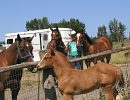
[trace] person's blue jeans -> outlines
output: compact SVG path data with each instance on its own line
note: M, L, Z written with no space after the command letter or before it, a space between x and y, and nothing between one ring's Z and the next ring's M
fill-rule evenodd
M71 63L75 66L76 69L83 69L83 66L82 61L76 61L74 62ZM78 56L69 56L69 60L70 59L78 58Z

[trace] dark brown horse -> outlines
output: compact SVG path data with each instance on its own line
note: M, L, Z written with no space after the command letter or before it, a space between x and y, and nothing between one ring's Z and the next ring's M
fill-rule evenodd
M95 42L93 42L87 34L83 33L78 33L77 36L77 43L79 47L80 45L84 56L91 54L92 54L108 50L112 49L112 43L111 42L107 37L103 36L100 37L95 40ZM91 61L95 62L93 63L96 64L98 59L102 61L103 62L104 62L104 58L106 58L106 62L109 63L110 62L111 54L108 54L101 56L97 58L90 59L85 61L87 66L90 66Z
M66 47L63 41L62 42L62 37L60 32L57 26L56 29L54 29L50 28L52 32L51 35L51 41L48 43L47 48L47 49L52 48L52 47L61 52L65 54L66 54Z
M55 75L53 69L51 68L49 69L44 69L43 72L43 86L45 94L45 99L53 100L57 100L55 86L51 84L54 83L56 85L57 84L56 81ZM62 40L62 37L60 32L59 31L58 27L54 29L50 28L52 32L51 35L51 41L48 43L47 48L48 49L52 48L57 50L65 54L66 54L65 49L66 48ZM50 77L48 76L52 76L51 80L49 80ZM52 88L50 90L50 84Z
M105 96L106 100L114 100L114 99L118 93L117 89L116 91L116 86L119 82L119 86L123 87L124 85L124 80L122 72L120 69L113 65L101 62L97 64L94 65L94 67L89 67L88 69L80 70L75 69L74 67L69 61L65 55L60 52L55 50L49 49L42 57L41 61L38 63L37 67L38 69L42 69L53 68L55 74L58 80L58 87L60 91L63 95L63 100L73 100L73 95L75 95L87 93L92 91L101 87Z
M31 44L31 39L32 41L33 37L29 38L26 40L21 38L19 34L18 33L16 40L16 42L14 43L8 48L2 52L0 54L0 61L1 59L0 65L1 67L5 67L11 65L18 64L24 62L31 62L33 61L33 57L32 52L31 52L33 48ZM5 89L10 88L12 92L12 100L17 100L17 96L20 89L20 83L22 76L22 69L15 69L17 70L7 71L9 72L4 72L0 73L0 100L4 100L4 93ZM27 68L31 71L34 69L32 68Z

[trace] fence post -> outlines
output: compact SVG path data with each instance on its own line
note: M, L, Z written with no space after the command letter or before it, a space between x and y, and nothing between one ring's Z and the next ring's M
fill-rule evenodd
M44 85L42 85L44 90L45 98L45 100L57 100L56 92L55 85L55 79L54 78L55 76L52 68L48 69L45 69L41 72L43 72L42 80L42 84ZM44 53L44 51L40 51L39 53L40 57L41 59L41 57Z

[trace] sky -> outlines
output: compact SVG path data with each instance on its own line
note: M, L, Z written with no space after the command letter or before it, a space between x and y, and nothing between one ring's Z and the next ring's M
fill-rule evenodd
M64 19L67 21L71 19L72 18L78 19L82 22L85 23L86 28L86 32L91 36L95 36L97 35L98 27L104 25L107 27L107 31L110 20L113 20L114 18L120 22L127 26L126 27L125 35L128 36L129 36L130 28L130 0L1 0L0 3L0 41L3 41L6 33L15 32L21 32L26 31L25 25L26 27L26 21L29 21L35 18L40 19L43 17L47 17L49 22L52 23L59 22Z

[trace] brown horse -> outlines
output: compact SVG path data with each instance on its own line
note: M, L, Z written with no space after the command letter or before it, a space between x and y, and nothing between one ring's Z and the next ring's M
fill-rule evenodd
M111 42L107 37L103 36L100 37L95 40L95 42L93 42L87 34L83 33L78 33L77 36L77 41L78 47L79 45L82 50L84 56L89 55L87 54L92 54L108 50L112 49L112 43ZM100 57L87 60L85 62L87 66L90 66L91 61L95 62L93 63L96 64L98 59L102 61L103 62L104 62L104 58L106 58L106 62L109 63L110 62L111 54L107 54L107 55L100 56Z
M43 86L45 94L45 99L53 100L57 100L55 86L50 83L54 83L56 85L57 84L56 81L55 75L53 69L51 68L49 69L44 69L43 72ZM52 32L51 35L51 41L48 43L47 48L48 49L52 48L57 50L65 54L66 54L65 49L66 48L62 40L62 37L60 32L57 26L55 29L50 28ZM50 77L48 76L52 76L51 80L49 80ZM50 90L50 84L52 88ZM48 83L47 85L45 84Z
M75 69L73 65L72 65L64 54L55 50L51 50L49 49L43 56L40 62L38 63L37 68L40 69L53 68L55 74L58 80L58 87L60 91L63 95L63 100L73 100L73 95L76 95L90 92L101 87L105 96L106 100L115 100L113 99L117 96L116 95L115 93L119 91L116 90L116 86L118 82L119 84L119 86L123 87L124 85L124 80L122 72L120 69L113 65L101 62L97 64L93 67L89 67L88 69L80 70Z
M66 47L63 41L62 42L62 37L60 32L57 26L56 29L54 29L50 28L52 32L51 35L51 41L48 43L47 48L47 49L52 48L52 47L61 52L65 54L67 54L66 49Z
M34 37L29 38L26 40L21 38L19 34L18 33L16 40L16 42L14 43L8 48L2 52L0 54L0 61L1 59L0 65L1 67L5 67L11 65L18 64L24 62L32 62L33 60L33 56L31 52L32 48L33 48L31 44L31 42L33 38ZM4 100L4 93L5 89L10 88L12 92L12 100L17 100L17 96L20 89L20 83L22 76L22 69L15 69L17 70L7 71L9 72L4 72L0 73L0 100ZM32 71L33 69L31 68L27 68Z

